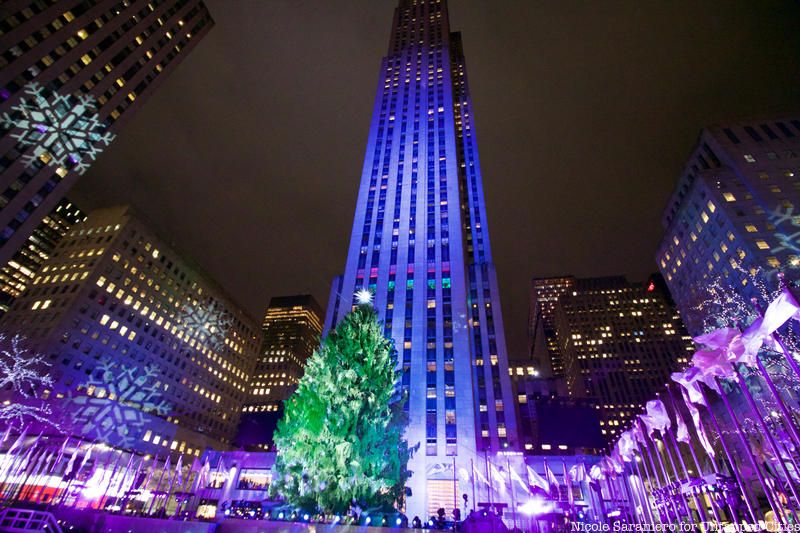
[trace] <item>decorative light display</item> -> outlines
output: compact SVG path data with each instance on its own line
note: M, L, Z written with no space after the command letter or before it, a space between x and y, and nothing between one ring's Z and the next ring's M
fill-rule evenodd
M53 379L43 370L51 365L46 360L44 355L31 352L23 347L25 339L18 335L9 339L5 335L0 334L0 370L0 389L10 388L19 397L14 401L0 405L0 425L9 429L13 426L22 427L26 422L35 421L58 428L57 424L52 420L50 407L44 402L38 400L39 394L48 388L53 387Z
M391 340L385 338L375 310L363 304L347 315L323 341L321 348L309 359L303 376L294 395L285 402L285 413L273 437L278 451L271 493L279 494L290 503L307 509L335 513L347 512L354 501L366 507L383 507L389 509L403 498L406 481L410 474L406 465L412 452L403 436L407 423L402 407L403 397L399 392L399 375L395 351Z
M172 405L164 400L161 393L160 374L158 366L132 367L107 360L100 363L99 367L84 384L84 389L92 391L92 395L74 396L71 400L75 410L70 413L70 418L80 427L79 431L86 437L128 448L139 440L149 422L146 414L151 413L158 416L166 416L171 411Z
M184 306L184 316L183 323L186 329L186 335L194 336L198 332L202 335L201 340L214 349L220 349L224 344L228 332L231 327L231 320L229 315L223 307L215 302L209 303L194 301Z
M33 148L32 154L23 155L23 161L29 166L38 160L53 166L74 170L79 174L83 174L115 137L99 119L96 100L92 95L65 95L45 90L39 83L31 82L23 88L24 96L18 104L12 106L10 113L5 113L0 117L3 127L12 131L11 136L24 146Z

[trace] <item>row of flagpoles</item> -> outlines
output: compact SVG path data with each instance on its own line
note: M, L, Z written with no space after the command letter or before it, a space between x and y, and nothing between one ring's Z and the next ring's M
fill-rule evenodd
M627 478L637 510L633 518L641 523L702 522L743 522L776 521L782 524L797 523L800 510L800 469L798 465L800 434L797 387L800 383L800 369L794 353L776 332L791 320L800 320L800 306L788 286L784 286L763 313L754 303L757 318L746 327L722 327L694 339L702 348L696 351L688 369L673 374L663 393L646 404L646 413L638 416L629 429L621 434L611 452L589 474L594 479ZM713 443L709 433L716 436L717 446Z
M0 441L0 447L8 445L0 457L0 501L19 501L76 508L87 508L116 510L125 508L131 499L139 499L143 505L137 512L147 515L157 514L165 516L171 499L175 498L173 515L178 514L184 502L190 508L197 504L212 481L225 483L228 473L221 457L213 473L208 458L203 465L194 457L190 465L185 465L182 453L175 461L168 453L163 458L146 456L114 449L95 442L90 443L74 437L65 437L59 446L55 437L29 436L26 428L15 439L8 428Z

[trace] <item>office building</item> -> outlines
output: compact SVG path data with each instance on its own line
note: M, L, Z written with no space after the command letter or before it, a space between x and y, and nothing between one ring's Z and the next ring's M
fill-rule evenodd
M720 310L703 303L721 299L710 294L709 287L718 287L725 291L741 295L741 301L748 303L751 297L760 295L753 282L765 282L770 290L777 288L776 272L783 271L789 280L796 280L800 275L800 158L800 115L794 114L766 119L711 126L703 130L663 214L662 221L665 233L656 256L659 267L691 333L695 336L704 330L706 317Z
M304 373L305 363L319 345L322 326L322 310L312 295L296 295L271 298L262 326L263 340L259 358L250 382L250 397L244 407L237 444L244 447L269 448L272 442L272 434L283 411L283 402L291 396Z
M128 207L115 207L93 211L85 221L73 227L60 242L29 287L0 322L2 332L24 334L30 349L45 356L56 385L46 395L54 411L54 417L67 433L119 447L151 453L175 452L198 455L208 446L225 449L235 436L242 407L251 390L248 382L258 357L261 337L259 325L229 298L222 289L170 245Z
M0 186L0 265L5 265L22 247L44 218L53 210L79 177L90 167L163 80L210 30L213 22L203 2L198 0L126 0L99 2L87 0L11 0L0 5Z
M409 393L406 407L409 417L408 444L421 446L408 465L414 473L409 482L408 516L431 516L440 507L452 507L454 496L453 468L469 468L471 459L482 464L486 453L517 449L518 443L497 280L492 260L474 120L475 113L469 91L461 34L450 32L447 3L442 0L400 0L394 16L388 51L382 60L344 275L334 281L326 329L333 327L356 305L355 292L369 290L388 337L394 339L402 372L402 387Z
M669 379L670 373L686 365L695 348L682 323L681 318L655 279L644 283L630 283L623 277L596 278L575 279L572 290L559 297L555 315L556 332L563 360L568 393L573 397L594 398L599 406L602 433L610 442L620 432L627 428L630 421L641 412L641 408Z
M44 262L48 259L57 244L72 226L86 219L85 214L76 206L67 199L62 199L52 212L48 214L34 231L23 246L6 265L0 268L0 316L8 310L14 299L24 292L31 283Z
M530 362L542 376L564 377L563 361L556 337L554 316L555 307L559 297L573 287L574 281L573 276L560 276L562 277L534 278L531 282L531 287L529 313L529 346Z

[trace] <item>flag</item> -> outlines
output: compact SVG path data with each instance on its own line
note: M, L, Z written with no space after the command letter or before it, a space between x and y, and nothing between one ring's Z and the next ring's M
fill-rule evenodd
M183 465L182 463L183 459L183 455L182 453L176 463L175 472L175 480L180 488L183 483L183 475L182 471Z
M526 483L524 481L514 469L510 469L510 475L513 481L517 482L518 485L524 490L526 494L530 495L531 493L529 485Z
M711 377L718 377L727 378L732 376L736 373L728 360L725 352L721 350L697 350L692 358L692 363L704 376Z
M69 440L69 436L67 436L61 446L55 461L51 467L50 472L59 464L63 457Z
M572 506L574 505L574 500L572 487L570 477L567 471L566 463L562 458L563 477L565 481L569 505Z
M589 475L589 479L596 481L605 479L605 475L599 463L594 465L590 468Z
M687 392L691 401L697 404L706 405L705 397L699 382L703 381L702 374L699 369L695 367L691 367L684 372L676 372L671 374L671 380L681 385L682 389ZM711 377L710 382L713 386L713 390L718 390L715 379Z
M493 478L497 478L500 482L499 488L501 494L505 494L507 490L505 483L505 476L500 472L496 466L490 463L490 471Z
M675 407L675 414L677 426L676 440L689 444L690 442L690 436L686 425L681 415L676 406Z
M26 436L28 427L26 426L22 432L11 446L7 452L7 454L12 454L21 447L23 443Z
M157 453L155 457L154 457L147 474L143 482L140 486L141 489L145 490L149 484L152 478L154 472L156 468L158 461L158 455Z
M689 393L686 389L681 388L681 391L684 402L692 418L700 443L711 458L715 457L715 452L701 422L699 410L692 402L690 398Z
M473 464L472 468L475 478L484 483L487 487L491 485L490 484L488 480L477 467Z
M636 443L631 433L631 429L622 433L617 443L618 451L623 460L628 462L632 461L635 454Z
M671 421L666 410L665 406L661 400L651 400L646 403L646 415L639 415L640 419L648 429L648 435L651 435L655 431L663 432L671 427Z
M540 488L549 494L550 490L550 486L547 480L543 478L538 474L534 470L530 465L526 465L529 485Z
M210 471L210 463L207 457L206 460L199 472L199 473L193 485L192 492L195 492L200 489L205 487L207 484L207 478Z
M80 464L77 471L76 470L75 476L77 476L81 471L88 461L90 459L93 448L94 450L95 443L93 442L89 447Z
M587 474L584 463L580 463L572 466L569 470L569 475L572 482L581 483L587 478Z
M550 487L550 492L551 494L554 488L558 499L560 499L560 491L559 482L550 468L546 460L544 460L544 466L545 476Z
M79 447L76 446L70 459L69 460L64 472L63 475L65 478L70 475L74 467L75 462L78 454Z

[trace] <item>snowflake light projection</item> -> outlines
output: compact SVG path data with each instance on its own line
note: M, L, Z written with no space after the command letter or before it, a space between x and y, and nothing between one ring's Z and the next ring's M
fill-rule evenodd
M220 349L223 345L228 332L232 324L230 317L223 307L215 302L208 303L200 301L187 302L184 308L184 317L185 335L194 337L196 333L200 334L199 340L205 342L210 348Z
M102 362L97 370L84 385L87 390L92 390L92 395L74 396L71 401L76 410L70 414L78 430L85 436L121 446L131 446L140 439L146 425L150 424L147 415L152 414L163 417L171 411L172 405L163 399L159 379L160 371L158 366L132 367L107 360Z
M11 113L4 113L0 118L3 127L13 131L10 136L26 147L33 147L33 153L23 156L23 161L29 166L39 160L51 165L74 169L79 174L83 174L115 137L98 118L96 100L91 95L64 95L54 92L50 94L38 83L32 82L25 86L23 90L25 95L19 103L12 107Z

